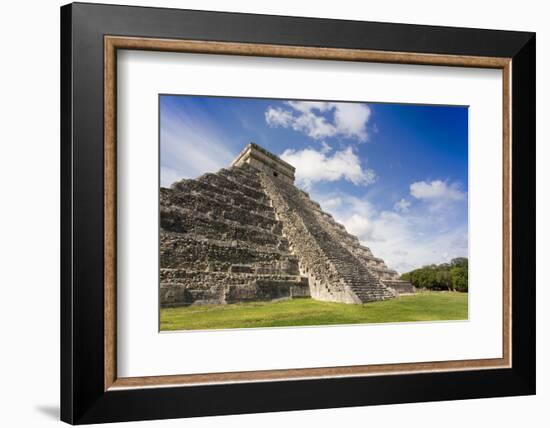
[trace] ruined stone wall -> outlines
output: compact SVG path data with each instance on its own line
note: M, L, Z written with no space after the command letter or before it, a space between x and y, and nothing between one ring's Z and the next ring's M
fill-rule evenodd
M383 284L392 290L396 293L400 295L407 294L414 294L416 291L415 287L410 282L401 280L397 280L382 280Z

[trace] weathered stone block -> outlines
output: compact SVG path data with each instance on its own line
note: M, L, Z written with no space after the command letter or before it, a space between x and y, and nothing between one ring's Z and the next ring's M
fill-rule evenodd
M235 273L252 273L255 271L254 270L251 266L245 265L232 265L230 269L230 272Z

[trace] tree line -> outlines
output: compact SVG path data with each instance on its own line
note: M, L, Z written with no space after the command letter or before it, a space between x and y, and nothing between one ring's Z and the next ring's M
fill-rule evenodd
M433 290L451 290L463 292L468 292L468 259L464 257L452 259L450 263L445 263L437 265L434 264L422 267L401 275L401 279L411 282L415 287Z

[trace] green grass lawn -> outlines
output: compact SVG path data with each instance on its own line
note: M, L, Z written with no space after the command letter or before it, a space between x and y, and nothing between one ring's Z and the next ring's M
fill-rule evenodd
M425 292L379 302L372 302L360 305L324 302L306 298L272 302L256 302L225 305L194 306L160 309L160 327L162 331L175 330L183 330L270 327L371 323L452 320L462 320L468 317L468 293L448 292Z

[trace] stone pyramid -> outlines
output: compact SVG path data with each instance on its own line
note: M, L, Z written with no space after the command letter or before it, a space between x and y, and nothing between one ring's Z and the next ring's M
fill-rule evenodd
M184 179L160 190L160 298L162 306L171 306L197 304L216 304L304 297L333 302L356 303L387 299L415 291L410 283L399 280L397 272L389 269L382 259L374 257L370 249L360 244L358 238L350 234L303 191L294 186L294 167L252 142L245 147L229 168L203 175L195 179Z

